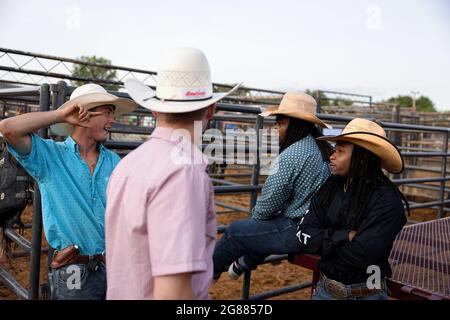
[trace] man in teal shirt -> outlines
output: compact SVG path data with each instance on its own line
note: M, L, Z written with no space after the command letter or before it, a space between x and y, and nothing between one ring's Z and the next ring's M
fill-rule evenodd
M131 112L137 106L132 100L119 98L106 92L101 86L94 84L86 84L74 90L70 100L54 111L30 113L6 119L0 122L0 130L8 144L8 150L21 164L38 183L41 193L44 231L49 245L56 250L53 259L50 283L52 290L52 299L104 299L106 292L106 270L102 253L105 249L104 236L104 217L106 205L106 189L109 177L120 159L118 155L104 148L102 144L107 139L109 130L113 124L115 115ZM50 139L43 139L32 132L49 126L55 134L69 137L63 142L56 142ZM69 259L65 259L61 252L71 246L75 249ZM73 279L68 277L79 274L79 279Z

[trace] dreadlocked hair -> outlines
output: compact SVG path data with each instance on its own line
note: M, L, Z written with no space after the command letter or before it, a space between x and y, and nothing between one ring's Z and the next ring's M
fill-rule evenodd
M329 207L339 187L343 188L344 184L348 182L348 187L347 192L351 200L348 207L345 212L347 219L347 224L351 230L356 230L364 217L363 214L375 188L381 186L387 186L394 189L404 203L406 207L409 216L409 204L407 199L394 183L383 173L381 166L381 159L370 151L354 144L351 160L348 177L343 177L335 175L331 176L322 186L317 193L319 198L319 203L325 208Z
M282 115L277 115L276 118L278 120L285 118L289 118L289 124L286 133L286 137L283 144L280 147L280 153L293 144L304 138L309 134L314 138L323 136L319 130L314 124L310 122L304 121L300 119L289 117ZM329 158L332 153L333 148L331 146L328 142L315 140L316 143L321 153L322 157L325 162L330 162Z

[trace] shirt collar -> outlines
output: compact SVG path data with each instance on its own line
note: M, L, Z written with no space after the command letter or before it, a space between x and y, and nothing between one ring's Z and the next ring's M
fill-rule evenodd
M182 148L188 152L190 158L197 163L200 161L205 165L208 163L208 159L206 155L202 153L202 151L190 141L190 137L186 136L187 137L183 138L179 135L184 133L181 131L173 132L178 129L167 127L156 127L151 134L151 138L155 138L167 141L172 143L177 146Z
M66 147L70 150L75 153L79 153L79 147L75 140L70 136L68 136L65 141L65 143ZM99 152L103 152L105 149L105 148L102 143L98 143L99 147Z

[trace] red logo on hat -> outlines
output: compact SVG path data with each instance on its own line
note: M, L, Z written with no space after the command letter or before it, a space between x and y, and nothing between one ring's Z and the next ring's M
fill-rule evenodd
M187 91L185 95L187 96L185 97L194 97L203 96L207 93L206 92L202 91L194 91L196 92L191 91Z

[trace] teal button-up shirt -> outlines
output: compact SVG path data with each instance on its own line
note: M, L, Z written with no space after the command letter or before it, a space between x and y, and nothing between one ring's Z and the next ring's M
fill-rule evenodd
M53 249L61 249L72 244L78 245L82 254L96 254L105 251L105 234L104 230L106 201L106 189L110 175L120 159L118 155L99 145L99 156L94 173L91 176L89 166L80 155L78 145L70 136L63 142L56 142L50 139L45 139L33 134L32 139L32 148L30 154L22 155L9 144L8 150L39 184L41 195L44 231L48 242Z
M268 176L265 182L260 196L257 200L256 204L252 211L252 217L259 220L265 220L270 219L278 214L282 214L290 218L295 218L303 216L307 211L309 207L311 198L314 194L328 178L331 175L328 163L324 161L315 140L312 136L309 135L293 144L280 153L272 168L273 173Z

